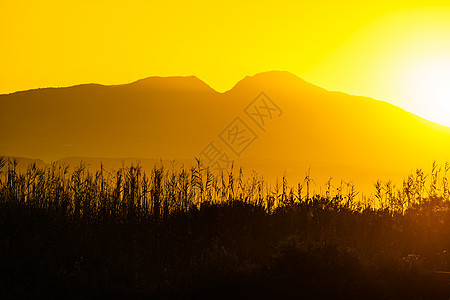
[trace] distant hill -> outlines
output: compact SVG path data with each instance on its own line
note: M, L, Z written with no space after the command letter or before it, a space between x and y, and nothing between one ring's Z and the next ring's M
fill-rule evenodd
M450 129L428 121L385 102L338 92L331 92L311 84L287 72L273 71L246 77L225 93L218 93L196 77L152 77L129 84L110 86L91 84L62 88L49 88L19 92L0 96L0 155L38 158L48 162L66 157L96 157L115 158L115 165L122 158L185 160L195 158L211 142L231 159L252 169L269 174L283 176L283 169L297 181L303 177L307 168L312 167L312 174L322 181L329 177L360 181L362 186L369 186L380 175L402 176L415 167L429 166L433 160L443 161L450 160ZM232 135L246 127L248 136Z

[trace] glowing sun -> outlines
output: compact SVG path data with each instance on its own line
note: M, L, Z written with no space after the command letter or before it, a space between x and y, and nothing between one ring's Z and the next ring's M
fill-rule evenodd
M408 92L408 97L412 105L421 111L421 115L426 118L450 127L450 58L437 58L426 59L412 63L405 78Z

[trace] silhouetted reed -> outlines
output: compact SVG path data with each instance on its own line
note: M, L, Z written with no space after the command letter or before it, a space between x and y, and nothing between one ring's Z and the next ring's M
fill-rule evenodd
M91 171L83 162L69 173L69 166L53 163L47 167L38 167L34 164L29 165L25 173L17 170L18 160L0 158L0 201L9 204L24 204L31 207L43 208L86 219L98 218L112 220L141 220L164 217L176 212L186 212L194 208L198 209L205 204L218 204L236 201L262 208L269 214L276 210L289 208L298 205L320 205L323 209L360 211L364 210L383 211L402 214L408 209L435 199L449 201L450 191L448 178L450 166L447 162L442 168L434 162L429 176L419 169L405 179L401 185L397 186L391 181L375 181L373 195L361 199L354 184L341 181L339 186L334 189L331 177L323 187L324 193L311 194L311 184L315 184L308 171L303 181L290 186L285 175L274 183L267 182L255 172L246 177L242 168L237 169L233 166L224 172L214 173L198 159L193 167L166 168L161 164L156 165L147 175L140 165L123 166L118 171L106 171L102 164L100 169Z
M364 196L359 194L354 184L330 178L321 188L308 173L300 182L290 183L285 175L275 182L269 182L255 172L245 174L244 169L233 166L223 172L214 172L199 160L191 167L157 164L147 173L140 165L123 166L118 170L106 170L102 164L98 170L90 170L84 162L74 167L54 164L42 168L33 163L24 171L19 171L17 160L0 158L0 295L12 298L48 298L56 295L67 298L137 297L172 298L210 298L218 294L226 298L329 298L446 299L449 295L447 273L450 269L450 234L449 163L441 167L434 163L428 176L420 168L398 185L391 181L376 181L372 195Z

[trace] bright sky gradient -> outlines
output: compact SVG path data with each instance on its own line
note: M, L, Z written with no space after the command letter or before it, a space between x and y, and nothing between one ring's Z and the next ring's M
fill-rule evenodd
M64 86L91 82L107 84L127 83L147 76L196 75L217 90L224 92L245 76L269 70L287 70L321 87L385 100L436 122L450 126L450 1L444 1L269 1L119 1L22 1L0 0L0 93L50 86Z

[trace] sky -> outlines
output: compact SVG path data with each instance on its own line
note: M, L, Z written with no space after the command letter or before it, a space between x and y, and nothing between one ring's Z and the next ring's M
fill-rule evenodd
M272 70L283 70L291 72L312 83L328 89L384 100L438 123L450 126L450 21L450 3L446 1L305 1L136 1L22 1L0 0L0 94L35 88L67 86L83 83L120 84L151 76L195 75L220 92L226 91L245 76Z

